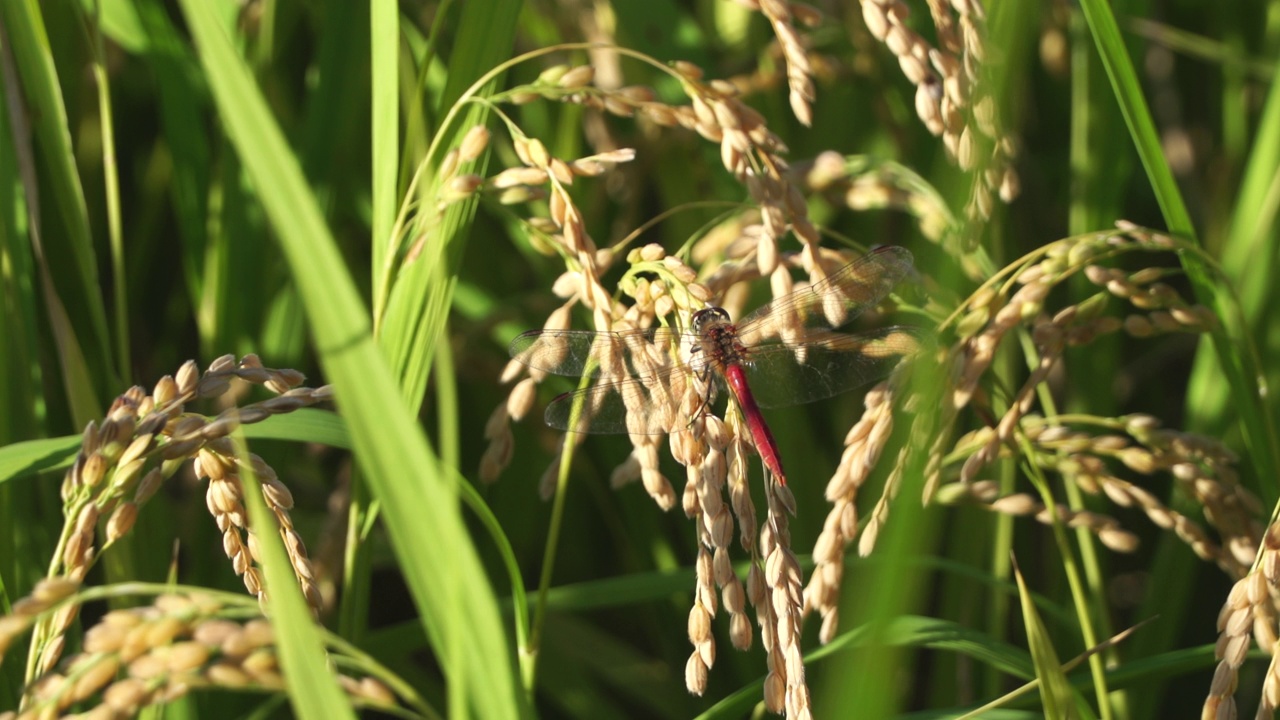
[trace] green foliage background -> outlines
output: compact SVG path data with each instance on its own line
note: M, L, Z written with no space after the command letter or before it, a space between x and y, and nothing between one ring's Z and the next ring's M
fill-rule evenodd
M0 443L74 435L131 384L149 385L187 360L251 352L335 386L342 418L285 418L252 440L300 500L296 520L316 555L348 568L330 627L402 675L444 716L743 717L759 699L763 654L733 652L724 637L706 696L688 697L683 679L695 533L680 513L661 514L636 485L610 492L606 476L628 451L622 440L593 438L582 447L566 497L546 616L532 625L522 599L542 574L552 507L535 498L555 437L532 420L518 429L514 462L496 486L475 481L487 415L506 396L497 383L509 338L546 318L558 262L535 253L517 222L494 203L455 204L421 259L393 278L384 273L401 199L428 146L450 147L487 114L474 104L448 113L478 78L521 52L582 39L578 3L232 0L6 0L0 4L6 108L0 119L0 242L3 265ZM1270 505L1276 500L1275 401L1258 388L1277 380L1276 211L1280 204L1280 2L992 3L988 5L991 56L1006 129L1019 138L1023 196L982 228L980 246L997 267L1060 237L1110 227L1119 218L1180 233L1220 260L1229 286L1186 253L1187 291L1225 316L1215 341L1111 339L1073 357L1062 406L1107 416L1139 411L1228 442L1240 453L1242 481ZM816 651L809 667L818 717L953 716L1037 675L1006 559L1015 549L1060 660L1083 651L1057 551L1042 528L977 511L921 509L904 495L884 545L869 561L851 557L844 590L857 608L836 643ZM1136 584L1137 600L1107 606L1112 628L1157 618L1119 649L1107 685L1121 694L1100 711L1084 669L1070 675L1081 715L1142 718L1192 715L1209 687L1216 617L1230 582L1136 513L1120 518L1145 541L1133 557L1097 553L1098 599ZM926 177L959 213L969 183L915 118L912 88L862 26L856 2L840 2L812 39L830 65L820 76L813 128L798 125L778 84L749 97L799 160L827 149L897 161ZM703 199L739 201L743 190L720 168L717 147L681 130L655 135L611 116L603 128L640 154L636 164L574 190L594 237L610 242L665 210ZM618 0L593 6L616 43L664 62L686 60L721 78L775 66L766 22L734 3ZM166 580L211 587L238 588L193 478L179 479L146 506L131 539L105 556L92 581ZM0 591L12 602L43 576L60 524L59 471L29 472L73 451L74 444L20 460L11 448L0 476ZM838 460L842 435L861 411L857 396L777 414L776 428L799 502L793 545L810 548L826 512L820 487ZM962 296L971 290L951 259L895 212L854 213L814 201L815 219L865 243L902 243L916 252L918 267ZM601 120L574 106L539 101L510 110L525 132L566 160L588 154ZM219 718L277 706L264 697L193 694L165 712ZM289 665L295 713L312 717L338 709L306 704L332 685L322 666ZM715 212L684 211L657 225L642 240L677 248ZM583 51L567 51L511 65L490 87L530 82L552 62L585 62ZM22 662L0 665L0 710L17 705ZM356 456L270 439L326 431ZM676 96L654 68L624 60L626 79ZM1039 717L1044 711L1035 692L990 717ZM328 495L350 481L352 515L325 516ZM1247 665L1239 698L1250 709L1266 662ZM857 619L892 619L872 648ZM348 555L325 553L346 527L360 541ZM496 141L488 166L516 165L508 144ZM536 682L517 647L539 640ZM281 628L305 627L305 614L281 615ZM282 632L287 648L309 642Z

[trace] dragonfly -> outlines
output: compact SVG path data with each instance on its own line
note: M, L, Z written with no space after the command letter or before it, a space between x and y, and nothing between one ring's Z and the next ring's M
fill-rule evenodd
M692 314L688 332L667 326L609 331L560 329L527 331L516 337L509 346L510 356L531 369L557 375L586 377L595 383L560 395L547 406L544 420L549 427L569 432L611 434L668 434L688 425L714 401L717 384L726 386L740 410L754 445L767 470L784 486L786 479L779 450L761 410L823 400L887 376L903 358L919 349L922 335L916 328L896 326L855 334L833 332L879 302L913 269L911 252L899 246L882 246L810 285L768 303L734 323L725 309L711 305ZM693 380L702 381L705 394L688 391Z

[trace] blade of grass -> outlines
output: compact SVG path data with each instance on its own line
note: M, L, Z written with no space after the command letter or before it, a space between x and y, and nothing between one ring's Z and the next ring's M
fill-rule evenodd
M272 416L261 422L243 426L242 430L247 438L253 440L275 440L323 444L331 447L349 450L353 447L347 427L341 416L331 411L312 408L302 408L285 415ZM0 483L35 473L65 469L71 465L81 441L81 435L69 435L61 437L14 443L0 448Z
M1252 330L1251 337L1268 338L1274 323L1266 309L1274 306L1275 294L1274 278L1267 268L1274 268L1278 251L1276 215L1280 208L1280 116L1280 72L1273 78L1239 189L1227 236L1221 250L1221 259L1224 271L1236 284L1241 300L1242 310ZM1188 407L1196 408L1202 425L1210 429L1222 429L1228 400L1221 390L1221 366L1206 347L1201 347L1194 366L1188 393ZM1264 356L1271 357L1273 348L1264 348ZM1272 382L1278 378L1274 370L1268 376Z
M437 225L431 228L432 239L416 261L399 270L396 279L390 279L384 316L375 317L380 339L413 407L417 407L425 391L434 352L442 332L466 242L478 201L474 199L452 204ZM489 113L483 105L474 105L465 113L453 113L455 103L479 90L473 83L509 58L522 1L516 0L463 3L450 60L448 80L436 116L449 116L430 143L434 149L425 160L427 182L418 185L419 199L434 193L435 171L448 149L456 147L470 127L484 123ZM387 255L398 251L398 238L392 238ZM485 161L482 157L473 171L483 174ZM500 75L489 78L488 87L497 81ZM375 314L380 310L379 303L375 301ZM376 273L387 266L375 266Z
M1019 589L1020 605L1031 655L1041 687L1042 708L1045 712L1045 717L1051 720L1076 716L1072 712L1072 691L1052 643L1051 638L1032 602L1024 579L1015 561L1013 573Z
M267 591L269 613L290 702L297 716L307 718L356 718L350 702L337 683L328 666L327 654L309 608L304 600L282 541L278 519L267 507L262 495L262 488L252 470L249 454L242 435L237 434L234 439L239 460L246 507L258 541L257 546Z
M99 289L98 274L84 193L77 170L66 109L40 11L41 5L31 0L0 3L0 20L5 52L10 53L18 75L5 83L12 121L13 105L20 92L24 100L24 114L31 119L30 130L34 136L44 182L49 189L65 236L53 234L50 229L40 235L41 242L50 243L44 250L51 256L61 257L62 252L68 253L75 284L58 287L57 293L68 308L74 309L76 314L68 317L78 331L76 345L88 349L102 373L93 380L118 386L117 371L113 366L107 320ZM84 398L78 395L92 392L92 388L71 384L69 390L77 418L98 402L96 393ZM90 377L87 367L76 368L82 361L64 344L68 352L62 359L69 375ZM33 188L28 186L28 204L38 213L42 209ZM101 415L93 412L83 422ZM66 242L52 243L55 238ZM14 123L15 133L21 129Z
M1276 267L1272 261L1276 254L1277 214L1280 209L1280 128L1280 73L1276 73L1271 82L1266 101L1257 125L1257 134L1250 149L1244 175L1237 192L1237 199L1230 223L1230 231L1221 256L1224 271L1237 282L1246 318L1261 320L1275 293L1273 277L1259 269ZM1265 257L1264 252L1271 252L1270 258Z
M448 78L447 66L438 56L439 34L448 27L455 0L441 0L436 7L434 20L425 38L411 22L402 26L407 48L418 64L417 80L412 87L405 87L407 97L405 113L406 135L401 150L400 172L397 181L399 190L404 191L409 185L416 158L423 156L431 141L431 125L440 117L434 114ZM387 289L384 285L382 295L375 292L374 298L384 297Z
M1026 679L1032 677L1033 666L1023 650L951 621L911 615L895 617L881 628L864 626L842 633L825 646L804 655L806 668L816 667L828 658L833 662L846 662L847 651L856 648L872 648L871 652L880 652L884 647L907 648L928 648L950 650L981 661L1017 678ZM764 681L763 676L722 700L697 717L701 720L744 717L759 701ZM878 716L865 712L871 702L859 706L855 716L861 718ZM875 699L885 694L883 690L873 696L862 696ZM847 681L848 676L840 674L841 681Z
M477 199L451 204L441 220L429 215L417 216L409 237L431 236L422 254L406 267L398 267L404 234L398 220L383 236L375 235L374 242L383 244L380 264L374 263L374 328L401 391L415 413L423 402L433 361L447 318L467 236L477 205ZM509 56L522 3L518 0L492 0L463 4L454 36L454 48L448 63L448 80L437 107L437 116L446 115L455 122L445 121L436 131L419 173L425 173L427 182L416 186L416 201L426 208L433 208L437 170L446 150L458 146L465 132L486 119L487 109L474 105L461 123L453 110L456 100L477 90L474 83ZM440 418L446 457L456 456L449 447L448 428L457 426L457 418ZM435 43L429 43L420 73L426 74ZM485 156L472 171L484 174ZM433 39L444 18L438 18L432 32ZM447 472L457 473L457 468L446 463ZM451 704L459 697L451 692Z
M1104 613L1098 606L1100 599L1082 576L1082 562L1076 559L1064 524L1059 516L1052 515L1052 531L1072 599L1081 638L1087 647L1098 645L1100 633L1095 626L1099 622L1095 619ZM1021 467L1036 489L1045 508L1057 508L1058 504L1052 493L1051 484L1039 466L1026 459L1034 457L1034 451L1025 435L1020 435L1017 439L1022 451ZM1089 661L1094 693L1101 716L1108 719L1114 717L1109 698L1105 665L1101 656L1091 655ZM1071 705L1058 703L1057 713L1067 712ZM1046 700L1057 704L1060 699Z
M874 553L885 562L871 565L858 574L857 582L864 587L875 588L874 593L846 593L841 602L840 617L855 627L868 627L871 634L867 644L875 650L838 660L840 668L827 674L825 682L814 690L815 707L829 706L846 713L857 707L859 716L868 718L891 717L898 713L903 698L884 689L892 685L892 677L904 666L906 650L893 644L886 633L895 621L923 604L929 595L928 581L911 560L917 556L936 552L939 523L935 521L936 506L925 508L922 503L926 456L925 452L907 452L902 457L885 451L881 465L902 464L888 472L900 475L898 488L886 497L888 520L881 525ZM914 363L910 392L914 397L931 398L940 396L941 374L924 363ZM921 412L911 418L906 446L923 447L936 428L937 415Z
M1104 572L1098 554L1094 536L1085 528L1076 528L1074 533L1079 557L1078 564L1065 544L1060 545L1065 557L1071 558L1064 566L1074 591L1078 575L1083 575L1078 606L1088 607L1088 622L1081 622L1082 634L1087 645L1097 645L1097 637L1112 635L1107 605ZM1090 657L1091 670L1098 683L1098 701L1103 718L1111 718L1113 711L1105 685L1105 656ZM1019 332L1019 338L1029 371L1034 371L1039 359L1036 347L1029 333ZM1077 511L1086 509L1083 491L1074 483L1065 483L1064 491L1070 509ZM1058 415L1057 404L1046 386L1039 388L1041 404L1048 419L1052 420ZM1035 472L1027 472L1037 487L1047 487L1046 481ZM1056 507L1047 491L1043 491L1045 507ZM1020 593L1025 592L1020 574L1018 578ZM1032 449L1024 444L1024 451L1030 456ZM1061 537L1064 542L1066 533L1062 531ZM1055 536L1060 535L1055 525ZM1056 656L1053 660L1056 668Z
M261 355L279 359L275 362L284 365L294 365L303 361L306 344L305 317L296 289L290 284L281 288L267 300L268 308L261 327Z
M373 296L381 296L383 275L380 271L392 241L390 234L395 220L399 153L399 62L400 36L398 3L393 0L374 0L370 5L371 138L372 238L371 244Z
M137 13L147 34L146 58L158 87L159 118L166 147L171 155L172 174L169 185L179 238L182 242L182 267L189 301L193 307L199 307L203 291L203 259L206 253L210 167L209 143L204 133L203 113L207 110L207 93L201 90L198 64L178 34L160 0L137 0ZM206 335L203 339L208 346L212 338ZM201 331L209 327L201 324Z
M1273 78L1276 69L1274 62L1250 56L1238 45L1184 30L1164 22L1133 16L1126 23L1126 29L1133 33L1181 54L1249 74L1260 79L1267 80Z
M56 79L43 62L48 57L40 53L38 39L32 36L39 31L38 16L15 13L17 3L0 5L0 64L12 143L27 213L26 228L39 278L40 290L62 370L61 378L73 420L79 427L102 415L91 373L70 317L54 283L45 250L35 152L32 142L33 129L27 119L32 112L20 90L24 85L19 76L25 60L28 93L48 101L46 94L35 91L31 86L42 88L46 82L56 86ZM40 133L59 135L49 119L45 118L34 131L38 140ZM32 70L32 64L41 71L49 70L49 74ZM21 21L16 26L12 23L14 19ZM61 187L55 185L55 195Z
M1279 495L1276 485L1280 464L1280 452L1271 415L1263 405L1258 379L1262 377L1254 345L1249 336L1237 303L1230 292L1214 284L1209 267L1193 253L1178 253L1199 302L1214 310L1223 323L1211 332L1215 351L1225 373L1234 406L1239 415L1242 434L1263 496L1272 504ZM1156 130L1130 58L1120 36L1114 16L1105 0L1082 0L1081 5L1130 132L1170 231L1196 242L1196 233L1170 168L1164 156ZM1189 417L1197 417L1196 408L1188 405Z
M0 450L0 483L38 473L62 469L71 465L82 438L78 435L55 438L32 440L8 445Z
M260 223L252 220L254 201L243 180L243 169L237 157L227 151L225 142L218 154L226 157L218 164L211 190L213 196L208 205L209 218L206 223L208 233L198 284L202 291L196 316L201 342L201 355L216 356L225 348L233 347L241 337L250 316L255 317L261 312L263 294L267 284L263 282L246 282L247 278L263 273L262 253L264 241Z
M1082 0L1081 7L1137 151L1145 169L1170 231L1188 238L1196 238L1195 230L1170 167L1164 158L1158 135L1134 68L1109 6L1098 0Z
M451 709L487 718L511 718L520 715L512 657L500 621L494 594L459 516L455 485L439 467L370 333L368 318L294 157L246 67L211 8L202 0L182 0L181 4L227 133L244 163L284 251L304 301L317 350L351 431L355 454L375 496L381 500L389 537L450 689Z
M444 221L430 229L431 241L418 259L406 268L398 268L403 228L397 219L374 233L373 294L374 330L411 409L416 412L423 402L435 350L448 313L466 236L477 205L474 200L455 204L446 211ZM492 0L465 4L457 27L455 51L450 59L447 90L442 106L447 108L477 79L508 57L521 4L518 0ZM446 148L458 145L466 129L483 121L485 110L477 106L463 123L446 123L431 141L431 149L418 172L432 179ZM376 150L375 172L381 171L388 195L395 193L390 168L395 156L395 144L385 139ZM385 83L396 82L394 57L382 59L387 65ZM429 43L419 76L425 79L434 45ZM417 186L418 200L432 192L432 180ZM371 25L385 30L389 25L385 18L371 18ZM444 18L438 16L432 32L433 39ZM424 100L421 96L412 99L412 107L420 107ZM390 96L384 87L381 93L384 104ZM353 500L361 498L357 488ZM382 132L394 131L389 125ZM417 237L416 230L407 234Z
M1114 189L1130 180L1133 172L1134 158L1127 150L1128 140L1124 133L1107 131L1121 126L1123 122L1115 103L1111 101L1107 79L1089 39L1088 30L1081 11L1073 7L1070 22L1071 44L1071 119L1070 172L1073 185L1068 213L1069 235L1077 235L1107 227L1121 216L1123 196ZM1120 338L1111 336L1098 338L1089 350L1070 355L1069 362L1078 367L1081 377L1109 377L1117 373L1116 360L1121 354ZM1068 410L1087 410L1096 414L1116 414L1118 399L1106 383L1077 383L1066 403ZM1073 283L1073 289L1083 295L1090 292L1086 278L1080 276Z
M114 323L117 366L122 369L131 368L128 315L128 289L123 234L120 190L113 106L111 100L111 85L103 36L103 10L101 2L95 2L91 14L86 18L89 23L93 56L92 65L97 95L102 138L102 154L106 215L114 293Z
M1277 249L1275 215L1280 196L1280 119L1280 75L1273 79L1238 192L1235 208L1221 250L1223 271L1238 287L1243 312L1253 338L1274 339L1272 314L1267 310L1275 304L1274 279L1266 269L1275 267ZM1171 535L1162 535L1156 557L1149 567L1151 586L1165 588L1164 592L1148 594L1141 607L1141 616L1161 616L1161 622L1132 641L1132 656L1147 657L1174 647L1184 628L1184 622L1192 608L1193 594L1188 591L1214 571L1203 568L1189 570L1187 565L1194 558L1183 542ZM1229 396L1224 386L1224 372L1212 345L1200 343L1188 385L1186 407L1196 410L1191 416L1197 428L1215 438L1230 432ZM1152 684L1149 692L1132 697L1136 717L1143 717L1143 710L1154 709L1164 693L1158 681ZM1185 506L1174 508L1185 513L1200 511L1187 500ZM1275 358L1275 346L1263 348L1264 357ZM1268 363L1270 385L1278 378L1272 364Z
M129 0L80 0L80 6L87 12L98 11L100 19L101 31L114 42L131 53L139 53L147 51L149 38L144 29L137 6Z
M5 257L4 292L0 294L0 335L6 339L5 353L0 354L0 443L9 443L45 433L45 421L40 393L43 372L38 361L39 351L37 332L40 323L34 286L35 271L23 219L24 202L7 112L0 112L0 207L12 208L14 212L0 214L0 257ZM42 487L7 485L0 481L0 567L0 613L11 613L10 599L22 589L30 587L42 574L40 563L50 545L41 545L38 520L42 514L32 510L43 506L57 512L55 503L41 503ZM23 661L19 660L0 667L0 707L16 707L21 694Z
M22 185L8 112L0 112L0 206L14 210L0 214L0 255L6 259L5 292L0 295L0 333L5 339L5 352L0 355L0 442L7 443L44 435L44 405L39 390L43 385L44 372L39 360L39 329L41 322L36 296L34 259L28 239Z
M1108 650L1125 641L1134 634L1136 630L1151 621L1144 622L1125 630L1101 644L1093 647L1064 664L1056 668L1056 673L1062 676L1063 681L1069 685L1074 682L1065 674L1095 654ZM1039 671L1036 678L992 701L983 706L966 713L959 720L987 717L990 710L1008 705L1034 690L1044 687ZM1078 676L1073 685L1079 687L1087 687L1088 679ZM1019 585L1024 591L1026 587L1019 570L1018 575ZM1061 694L1063 687L1051 688L1051 692ZM1043 632L1044 628L1036 617L1035 621L1039 627L1038 632ZM1108 676L1117 676L1117 683L1123 682L1118 673L1113 673ZM1089 712L1086 706L1081 712ZM1031 612L1035 612L1034 603Z

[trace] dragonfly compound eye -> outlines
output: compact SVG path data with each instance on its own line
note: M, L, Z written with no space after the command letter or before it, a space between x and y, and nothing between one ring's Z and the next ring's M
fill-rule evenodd
M728 314L724 309L712 306L695 312L692 317L692 329L694 333L701 333L708 327L720 323L726 323L730 320Z

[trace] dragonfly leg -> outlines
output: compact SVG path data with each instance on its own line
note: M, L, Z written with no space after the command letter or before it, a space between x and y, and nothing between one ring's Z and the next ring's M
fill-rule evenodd
M687 429L709 412L708 409L714 401L715 391L715 386L712 375L712 368L708 365L695 373L699 379L705 384L706 390L697 409L693 414L686 428ZM696 352L701 348L694 348L692 352Z

